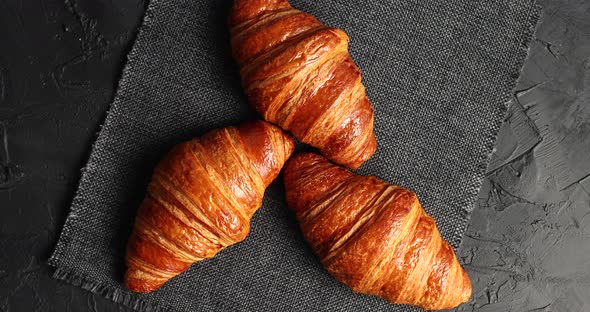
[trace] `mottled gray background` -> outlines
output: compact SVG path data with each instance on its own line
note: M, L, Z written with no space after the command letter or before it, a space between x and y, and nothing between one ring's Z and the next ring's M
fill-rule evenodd
M79 170L87 159L90 146L113 96L124 58L131 44L145 7L144 0L38 0L34 1L0 0L0 144L0 311L128 311L106 299L53 279L45 263L55 243L64 220L80 174ZM534 41L505 124L500 132L495 152L460 253L474 283L474 298L458 311L590 311L590 117L590 3L586 0L538 0L545 10Z

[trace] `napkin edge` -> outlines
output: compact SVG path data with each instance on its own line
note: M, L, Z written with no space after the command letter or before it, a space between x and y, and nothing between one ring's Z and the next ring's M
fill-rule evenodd
M488 142L485 147L487 151L487 160L478 169L481 178L479 182L479 187L474 189L475 192L472 195L475 201L465 207L471 207L460 210L460 215L463 219L460 225L456 227L450 242L456 253L461 248L464 236L471 219L471 214L476 207L477 203L477 198L484 180L486 176L485 173L490 162L493 149L496 143L497 136L501 127L504 118L501 118L496 124L487 138ZM533 40L539 23L543 8L538 2L538 0L530 0L530 10L527 19L526 26L521 35L522 37L518 49L515 53L515 58L514 69L517 70L518 78L512 81L510 90L513 92L522 74L523 68L526 61L530 55L530 44ZM507 99L506 104L500 107L502 116L506 115L511 99Z

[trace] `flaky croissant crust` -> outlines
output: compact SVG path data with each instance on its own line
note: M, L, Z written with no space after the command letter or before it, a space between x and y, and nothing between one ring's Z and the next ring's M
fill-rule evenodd
M275 123L292 132L298 139L317 148L327 157L333 161L355 169L374 154L377 147L373 127L373 109L366 95L359 70L348 53L348 36L340 29L327 27L320 23L315 17L295 9L285 0L235 0L229 21L233 55L239 66L243 85L250 102L265 120Z
M434 221L422 208L415 194L404 188L386 183L374 177L358 176L343 168L332 164L325 158L313 153L295 155L286 164L284 170L284 180L288 205L295 213L304 236L329 272L337 279L357 292L379 296L394 303L415 305L429 310L448 309L467 301L471 295L471 285L468 275L460 265L451 246L441 238Z
M278 175L284 163L292 153L294 146L292 138L277 127L262 121L256 121L243 124L237 127L230 127L214 130L203 136L175 146L160 162L155 169L146 196L139 209L127 248L125 284L128 289L138 292L149 292L158 288L168 280L184 271L193 263L213 256L222 249L245 239L249 231L251 217L261 205L265 189Z

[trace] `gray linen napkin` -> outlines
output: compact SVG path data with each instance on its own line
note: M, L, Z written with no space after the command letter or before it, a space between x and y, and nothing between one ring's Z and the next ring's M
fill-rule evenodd
M252 230L246 241L227 249L214 258L198 263L154 293L145 295L131 293L123 287L124 251L136 211L156 162L172 145L215 128L257 117L248 106L240 86L237 69L230 55L228 31L225 24L231 0L152 0L122 76L117 94L81 178L79 187L55 251L49 262L55 269L56 277L142 311L420 311L416 308L390 304L379 298L356 294L329 276L304 241L292 215L287 209L280 181L274 183L266 193L264 204L253 220ZM496 135L531 40L540 10L532 0L450 0L446 1L394 0L353 1L337 0L292 0L293 5L316 16L327 25L343 28L351 37L350 53L363 72L364 82L376 112L375 127L379 147L375 156L361 168L360 173L373 175L415 190L427 211L434 216L443 237L458 247L484 174Z

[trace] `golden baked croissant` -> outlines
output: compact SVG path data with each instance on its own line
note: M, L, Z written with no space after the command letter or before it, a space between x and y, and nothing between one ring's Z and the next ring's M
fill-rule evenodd
M199 138L175 146L160 162L155 169L146 196L139 209L135 222L135 226L127 246L125 284L128 289L138 292L149 292L157 289L168 280L184 271L193 263L213 256L222 249L245 239L249 231L251 217L261 205L265 189L277 176L283 165L294 149L294 140L279 128L263 121L257 121L211 131Z
M359 70L348 53L348 36L341 29L326 27L314 17L293 8L287 0L235 0L229 20L233 55L239 66L243 85L250 102L265 120L272 122L293 133L299 140L316 147L327 157L337 163L356 169L374 154L376 147L373 125L373 109L366 95Z
M284 177L287 201L299 222L302 233L331 275L357 292L379 296L394 303L415 305L428 310L449 309L467 301L471 295L471 285L468 275L460 265L450 245L442 239L433 219L423 209L414 193L404 188L386 183L374 177L355 175L344 168L332 164L324 157L311 153L295 155L285 166Z

